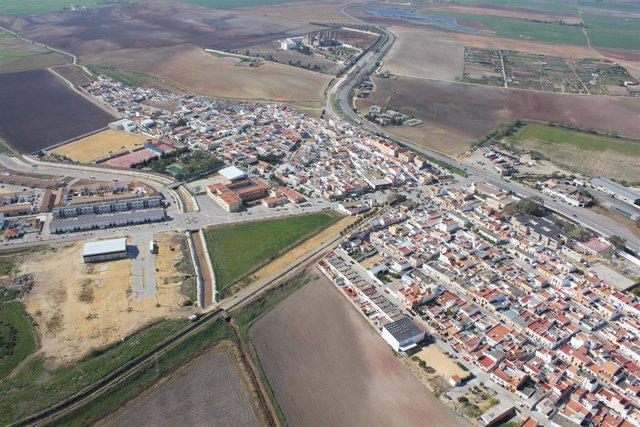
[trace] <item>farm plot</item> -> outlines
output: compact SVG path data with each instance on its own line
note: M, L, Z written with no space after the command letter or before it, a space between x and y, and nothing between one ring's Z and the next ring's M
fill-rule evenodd
M92 78L79 67L75 65L70 64L56 67L52 69L59 74L64 78L77 86L84 87L88 85L92 82Z
M21 152L33 153L82 135L105 127L114 117L69 88L65 82L46 70L34 70L16 73L0 74L0 137Z
M6 32L0 31L0 73L15 72L24 71L55 66L68 63L68 59L62 55L48 50L39 46L23 41Z
M108 426L147 426L206 425L259 426L259 420L255 413L240 373L231 355L225 351L213 351L200 360L195 361L195 366L188 368L176 378L129 406L120 414L107 421Z
M419 29L411 29L400 26L395 26L390 29L398 38L385 58L383 69L395 75L420 78L430 78L454 81L462 75L464 60L464 48L461 44Z
M136 148L143 146L149 138L143 135L124 132L109 129L56 148L50 151L53 153L61 156L65 156L75 161L82 163L90 163L98 159L103 158L111 154L123 151L131 151Z
M476 85L420 79L400 78L396 80L374 78L376 89L368 98L356 100L359 111L368 111L371 105L382 105L389 99L388 108L401 109L404 113L424 121L414 128L398 127L386 128L389 132L450 154L459 154L468 149L470 142L482 136L499 122L504 122L516 118L567 123L580 128L588 128L610 133L614 132L633 138L640 138L640 122L627 119L640 114L640 105L634 97L608 97L550 93Z
M633 181L637 180L638 175L637 171L640 170L640 141L609 137L568 129L535 124L527 124L506 141L519 150L526 149L540 153L557 163L572 170L591 176L605 176L609 178Z
M592 46L627 49L640 49L640 18L609 16L597 14L583 14L583 18L589 38Z
M319 277L279 304L256 322L249 332L270 385L289 425L317 425L320 419L322 425L395 425L414 426L427 424L453 426L468 425L465 421L451 413L397 360L379 335L368 324L324 276Z

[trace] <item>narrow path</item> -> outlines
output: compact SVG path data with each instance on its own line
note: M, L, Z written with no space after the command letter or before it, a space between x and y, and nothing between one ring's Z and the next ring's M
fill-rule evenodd
M592 46L589 38L588 33L586 30L586 25L584 22L581 9L577 4L578 14L581 24L582 31L587 42L588 47L592 49Z
M275 408L264 383L263 382L258 369L254 361L254 351L250 344L245 340L233 318L230 323L237 337L239 350L248 368L251 380L257 388L257 393L260 401L260 405L264 410L266 416L267 414L271 425L280 427L281 425Z
M506 74L505 64L503 54L503 52L500 48L499 52L501 63L502 73L504 85L505 88L508 88L508 86Z

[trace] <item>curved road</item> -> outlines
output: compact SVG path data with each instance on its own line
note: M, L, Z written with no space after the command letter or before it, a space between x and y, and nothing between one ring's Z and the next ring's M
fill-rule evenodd
M559 202L544 194L514 182L503 180L488 174L483 170L470 164L464 164L440 152L414 143L410 141L390 134L372 123L361 118L355 111L350 99L350 95L355 86L361 83L375 63L383 58L390 49L396 40L395 35L385 28L377 27L386 37L386 42L376 51L372 50L366 54L328 90L325 108L326 113L338 119L342 118L337 109L353 123L374 133L380 134L412 150L434 159L466 171L469 176L475 176L480 181L487 182L522 197L538 196L542 198L546 207L568 218L605 236L619 235L627 239L627 248L640 255L640 239L630 232L627 227L604 216L584 208L575 207ZM361 23L367 23L350 15L347 11L348 5L340 9L341 13L348 18Z

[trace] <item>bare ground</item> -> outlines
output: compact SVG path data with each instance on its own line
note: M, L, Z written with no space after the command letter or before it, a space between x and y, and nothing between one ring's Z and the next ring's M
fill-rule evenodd
M105 425L114 426L154 426L199 425L260 426L258 418L255 413L240 373L232 356L228 351L213 351L197 361L177 377L131 405L122 412L108 421Z
M143 72L175 83L188 91L211 96L238 99L245 99L290 102L295 105L312 108L318 108L322 106L323 93L331 78L330 76L281 64L266 63L254 68L244 65L237 58L225 57L219 58L206 53L201 49L186 45L152 49L126 49L116 52L87 56L85 61L132 71Z
M251 336L270 384L289 424L323 426L348 425L363 425L382 426L393 425L412 426L422 425L465 426L466 422L452 413L403 367L379 335L366 322L327 279L318 272L320 278L305 286L260 319L250 331Z
M55 366L76 360L93 348L98 348L122 338L159 319L167 317L183 317L189 312L177 305L182 299L179 293L179 285L171 289L164 287L162 296L158 300L161 304L157 307L155 298L140 300L130 297L132 261L128 259L96 264L83 264L81 255L83 244L79 242L51 246L48 250L26 255L19 261L20 274L34 273L36 282L32 292L25 297L26 310L34 317L41 345L38 354Z
M384 61L383 70L387 70L396 75L421 78L431 78L451 81L462 77L464 66L464 45L444 38L437 38L427 32L397 26L389 29L398 37Z

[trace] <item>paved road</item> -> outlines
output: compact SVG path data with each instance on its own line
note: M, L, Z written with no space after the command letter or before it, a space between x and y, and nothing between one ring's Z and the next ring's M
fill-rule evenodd
M618 235L624 237L627 241L627 247L635 253L640 253L640 239L631 233L625 226L597 213L581 208L576 208L555 200L548 196L514 182L497 178L488 174L480 168L462 163L444 154L387 133L382 129L363 119L355 112L350 100L350 94L354 87L358 84L368 75L370 68L386 54L397 39L388 29L380 28L387 37L387 43L377 52L371 52L363 57L357 64L327 91L327 98L325 106L325 113L337 118L341 118L336 105L350 121L374 133L381 134L398 143L439 161L464 170L470 175L481 181L490 183L522 197L538 196L544 200L545 206L572 220L605 236ZM346 7L342 7L341 13L351 19L357 19L347 13ZM335 106L331 99L335 99Z
M132 293L135 298L143 299L156 297L155 255L150 253L149 248L149 243L153 238L153 231L145 230L145 232L133 235L130 244L132 248Z

